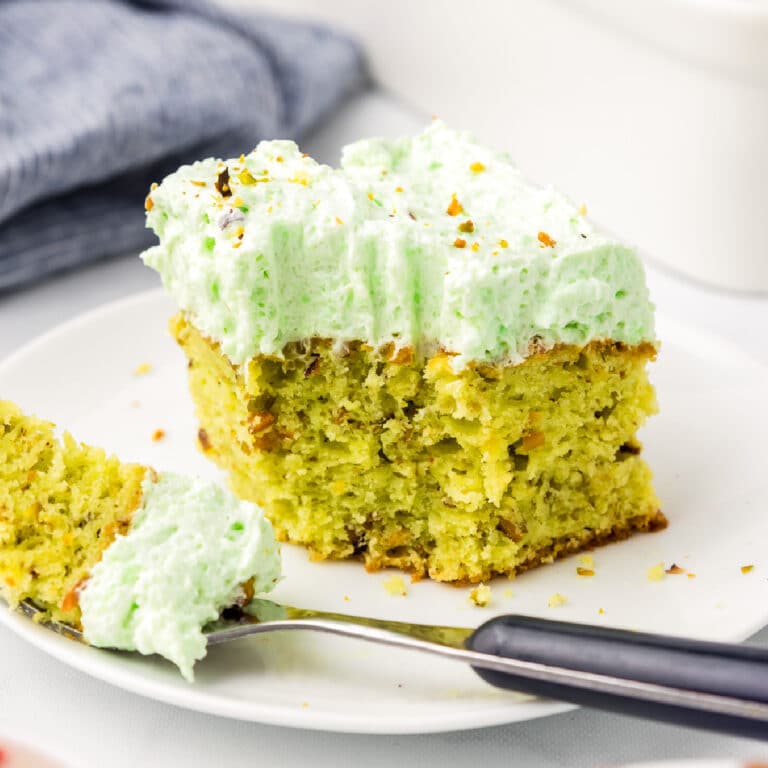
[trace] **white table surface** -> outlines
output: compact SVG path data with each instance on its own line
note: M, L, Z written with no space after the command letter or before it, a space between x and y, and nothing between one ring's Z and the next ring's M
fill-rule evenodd
M157 768L169 766L313 766L433 766L523 766L527 768L616 766L631 762L673 758L729 756L768 760L768 746L742 739L734 739L583 710L531 722L452 734L401 737L355 736L300 731L226 720L186 711L131 695L74 671L22 642L6 629L0 627L0 736L36 742L59 755L71 768ZM93 306L160 285L156 275L131 255L57 278L29 290L0 296L0 359L34 337ZM648 277L655 303L668 315L729 340L768 364L768 297L726 294L693 285L648 265ZM303 144L310 153L327 162L337 162L339 146L362 135L410 132L421 127L425 119L382 94L370 93L356 98ZM768 629L755 639L768 645Z

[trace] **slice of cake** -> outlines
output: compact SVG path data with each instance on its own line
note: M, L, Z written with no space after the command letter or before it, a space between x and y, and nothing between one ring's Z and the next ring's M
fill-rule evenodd
M178 169L147 197L148 222L161 241L142 255L181 307L171 330L188 356L191 388L199 419L201 449L227 472L236 495L262 504L282 539L307 545L315 559L362 557L370 570L393 565L446 582L479 582L497 574L512 574L585 547L665 525L635 433L657 405L645 368L656 352L653 316L640 260L630 248L595 230L580 209L554 191L526 184L508 157L436 122L415 139L361 141L345 148L340 170L317 164L289 141L263 142L247 156L225 161L211 159Z
M274 587L280 572L279 553L270 524L255 505L237 500L213 483L169 473L158 474L146 466L122 463L98 449L76 443L68 434L58 441L52 424L24 416L13 404L0 400L0 594L12 607L28 599L50 619L81 629L91 645L164 655L178 665L185 677L191 680L193 664L207 653L202 627L219 616L221 610Z

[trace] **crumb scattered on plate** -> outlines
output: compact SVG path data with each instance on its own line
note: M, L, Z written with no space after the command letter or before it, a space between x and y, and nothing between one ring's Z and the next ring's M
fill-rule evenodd
M513 598L514 594L511 588L506 588L503 592L502 594L504 598L508 599Z
M740 568L742 574L746 574L750 572L754 569L754 565L750 564L749 565L745 565L741 566L741 570Z
M152 434L152 442L160 442L165 438L166 434L165 430L158 428Z
M404 581L402 577L398 575L395 575L383 582L383 586L387 593L393 596L407 596L407 589Z
M578 576L589 577L594 576L595 573L593 569L584 567L577 567L576 570Z
M548 607L557 607L565 605L567 602L567 598L559 593L555 593L551 595L548 601Z
M582 566L587 569L594 569L594 556L587 554L579 556L579 561Z
M675 562L667 569L665 569L665 573L671 575L677 575L685 573L685 569L679 566Z
M598 610L598 614L600 615L604 615L605 611L604 610L601 606Z
M647 578L652 581L659 581L664 579L666 575L664 565L663 563L658 563L647 570Z
M692 572L689 572L686 574L689 579L691 579L696 578L696 574Z
M481 583L470 591L468 600L477 607L486 607L491 601L491 588L487 585Z
M145 362L138 365L134 370L134 375L138 376L142 376L148 374L152 369L152 364Z

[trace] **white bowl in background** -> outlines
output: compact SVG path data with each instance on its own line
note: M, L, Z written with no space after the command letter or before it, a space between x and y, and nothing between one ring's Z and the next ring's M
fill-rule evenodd
M672 761L640 763L635 763L623 766L623 768L765 768L765 764L760 762L756 762L733 759L721 759L710 759L694 760L684 759Z
M694 279L724 288L768 292L768 242L761 232L768 218L768 6L763 0L505 0L419 0L389 0L386 4L343 0L260 0L259 5L284 13L318 17L352 31L366 44L376 80L426 113L435 112L453 126L470 128L484 139L510 150L521 168L534 179L558 186L578 202L585 201L594 220L638 246L644 255ZM228 0L242 6L247 0Z

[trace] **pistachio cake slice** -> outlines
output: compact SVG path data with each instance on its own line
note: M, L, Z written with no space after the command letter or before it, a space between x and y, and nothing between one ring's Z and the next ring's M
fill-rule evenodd
M206 655L203 626L218 617L221 610L274 587L280 573L280 559L272 528L257 506L237 499L214 483L170 473L157 473L145 466L123 463L99 449L77 443L68 433L58 440L52 424L24 415L12 402L0 401L0 594L12 607L27 599L43 611L42 616L81 629L86 640L93 645L163 655L178 665L183 675L191 681L194 663Z
M344 148L340 170L318 164L288 141L264 141L249 155L226 161L211 159L182 167L149 192L147 220L160 242L142 254L181 308L170 328L188 356L191 389L200 424L200 448L227 472L235 494L263 505L280 538L306 545L315 559L362 557L369 570L394 565L440 581L471 582L520 571L577 549L666 525L635 433L657 406L645 365L657 354L653 315L641 262L633 249L597 231L580 209L553 190L528 184L508 157L436 122L415 138L365 140Z

